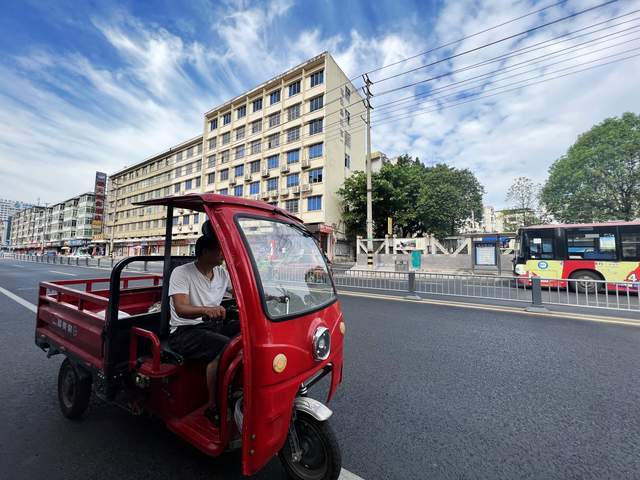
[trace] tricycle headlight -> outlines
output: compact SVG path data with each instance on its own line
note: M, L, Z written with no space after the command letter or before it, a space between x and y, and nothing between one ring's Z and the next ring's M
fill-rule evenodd
M313 355L316 360L325 360L329 357L331 346L331 339L329 330L325 327L318 327L315 331L313 336L312 345L313 351Z
M514 270L516 275L522 275L526 273L526 269L525 265L521 264L516 264L515 268Z

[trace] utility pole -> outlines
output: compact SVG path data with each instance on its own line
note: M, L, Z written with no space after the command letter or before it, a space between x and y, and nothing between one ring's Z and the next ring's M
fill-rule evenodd
M367 206L366 232L367 236L367 264L371 269L373 266L373 230L372 207L372 183L371 160L371 135L370 112L372 108L370 101L372 94L369 88L373 83L365 73L363 79L364 83L363 90L365 97L364 103L366 110L367 142L366 169Z
M118 194L118 187L117 183L114 178L111 183L112 187L115 192L115 196L113 201L112 216L111 228L110 237L110 255L113 259L114 255L113 251L114 247L114 236L116 220L116 213Z

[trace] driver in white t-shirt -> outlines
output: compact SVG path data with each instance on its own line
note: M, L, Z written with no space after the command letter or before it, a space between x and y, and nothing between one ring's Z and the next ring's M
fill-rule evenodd
M205 414L213 423L217 423L216 407L216 377L219 355L232 336L237 332L237 327L221 324L225 317L225 309L220 305L224 295L230 288L229 274L222 264L223 259L217 239L211 236L202 236L197 240L195 248L196 261L176 267L171 274L169 290L171 312L169 346L187 359L207 361L206 377L210 398L210 406L205 410Z

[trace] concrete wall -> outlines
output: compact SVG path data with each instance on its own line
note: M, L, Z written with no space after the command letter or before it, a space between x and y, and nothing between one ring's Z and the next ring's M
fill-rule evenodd
M422 255L421 271L472 271L471 257L468 255L458 255L454 256L448 255ZM378 268L391 269L395 267L397 261L405 261L409 266L411 263L411 256L403 254L379 254L374 256L374 266ZM501 255L501 261L502 273L509 273L512 269L512 255ZM357 254L357 266L367 266L367 256L364 254ZM492 267L483 267L476 270L491 272L498 270Z

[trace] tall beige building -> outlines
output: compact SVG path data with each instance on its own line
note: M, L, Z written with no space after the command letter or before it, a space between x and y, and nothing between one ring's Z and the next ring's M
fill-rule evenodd
M300 217L318 237L324 250L333 258L337 241L343 239L340 205L336 193L350 174L365 167L365 135L360 118L364 111L362 98L346 76L328 53L324 53L205 113L203 135L180 144L110 176L110 192L107 208L107 237L116 255L162 252L163 207L135 207L133 202L166 195L193 192L211 192L260 200L282 207ZM179 211L172 220L174 237L178 240L174 254L191 254L204 217Z

